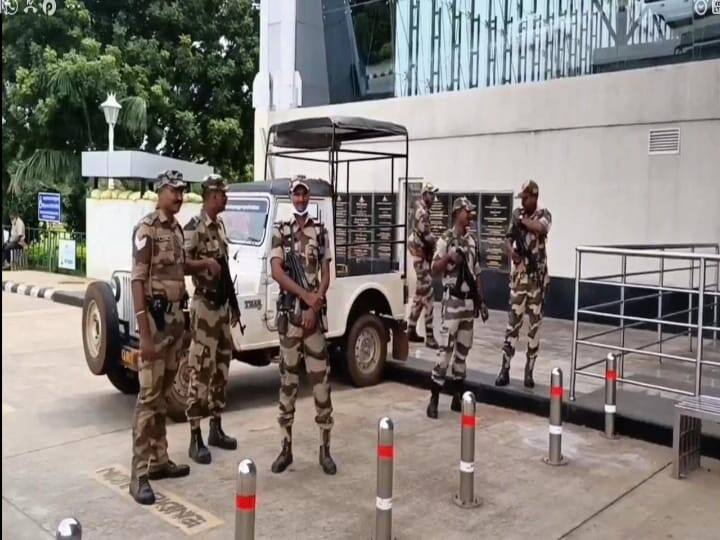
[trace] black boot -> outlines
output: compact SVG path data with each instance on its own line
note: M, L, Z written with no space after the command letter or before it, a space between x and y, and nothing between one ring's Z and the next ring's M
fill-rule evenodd
M319 462L325 474L332 475L336 474L337 470L337 467L333 459L330 454L329 444L324 444L320 446L319 457Z
M462 408L462 398L461 398L463 387L463 381L459 380L454 380L449 383L450 391L452 395L451 410L455 412L461 412Z
M524 377L524 386L527 388L534 388L535 385L533 377L533 372L532 368L528 367L530 366L528 365L525 366Z
M424 338L419 335L418 334L415 326L412 326L408 332L408 338L409 342L421 343L425 341Z
M210 429L208 437L208 445L214 446L228 450L233 450L237 449L237 443L236 439L229 436L222 431L221 421L220 417L215 417L210 419Z
M189 457L199 464L209 464L211 461L211 455L208 449L205 445L202 438L201 430L199 427L191 430L191 439L189 449Z
M272 464L271 467L271 471L274 473L281 473L286 470L289 465L293 463L292 448L292 442L284 438L281 452Z
M425 346L430 349L435 349L433 350L439 349L439 345L437 341L435 339L432 330L426 330L426 333Z
M137 503L144 505L151 505L155 503L155 495L150 485L147 475L142 475L138 477L132 476L128 490Z
M494 384L499 387L508 385L510 380L509 375L509 368L503 365L496 379Z
M148 474L149 479L155 480L169 478L178 478L188 476L190 472L190 467L184 463L179 465L169 460L169 461L162 466L154 470L150 470Z
M431 381L431 396L430 401L427 407L426 413L428 418L434 419L438 419L438 405L439 397L441 386L437 384L433 381Z

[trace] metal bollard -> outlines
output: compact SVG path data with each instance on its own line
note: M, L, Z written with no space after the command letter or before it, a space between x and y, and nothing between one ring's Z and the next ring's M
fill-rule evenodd
M379 420L378 425L377 470L376 509L376 519L374 540L392 540L392 499L394 456L394 428L392 420L386 416Z
M235 540L254 540L256 500L256 467L252 459L246 458L239 462L237 467L236 496Z
M65 518L58 525L56 533L56 540L81 540L82 536L82 528L80 522L74 518Z
M473 508L482 505L482 499L475 496L474 489L475 451L476 407L476 402L474 394L469 391L463 394L462 403L461 428L461 444L460 479L459 492L453 496L453 502L457 505L463 508Z
M552 369L551 376L549 430L549 456L542 459L547 464L555 466L567 465L567 460L562 454L562 419L563 377L562 370L556 367Z
M605 413L605 429L604 436L610 439L617 439L618 436L615 430L616 406L617 382L617 355L613 353L609 353L606 358L605 387L605 403L604 407Z

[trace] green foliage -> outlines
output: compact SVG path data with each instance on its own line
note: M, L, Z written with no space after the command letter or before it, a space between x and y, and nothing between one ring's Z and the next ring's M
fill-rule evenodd
M64 0L52 17L21 13L3 18L3 148L2 171L3 193L3 215L5 220L11 207L18 209L28 225L35 222L37 190L61 191L68 228L83 229L85 188L80 177L80 152L107 149L107 126L98 105L113 91L123 107L115 133L115 148L141 149L183 159L211 164L230 181L241 181L252 177L252 140L253 118L250 88L257 69L258 47L258 17L249 0L128 0L120 3L103 0Z

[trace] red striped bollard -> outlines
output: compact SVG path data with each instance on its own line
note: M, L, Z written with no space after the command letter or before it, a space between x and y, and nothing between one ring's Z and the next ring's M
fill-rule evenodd
M618 437L615 429L617 382L617 355L613 353L609 353L606 358L605 387L605 403L604 407L605 415L605 429L604 436L610 439L617 439Z
M252 459L246 458L239 462L237 467L236 496L235 540L254 540L256 498L256 467Z
M463 394L462 401L461 431L460 483L458 492L453 497L453 502L457 505L463 508L473 508L482 505L482 499L475 496L474 489L475 451L476 407L475 395L472 392L468 391Z
M542 460L547 464L555 466L566 465L568 460L562 455L562 418L563 378L562 369L555 367L551 373L550 405L549 426L549 455Z
M374 540L392 540L392 499L394 456L394 428L392 420L386 416L379 420L378 425L377 470L376 509L376 519Z

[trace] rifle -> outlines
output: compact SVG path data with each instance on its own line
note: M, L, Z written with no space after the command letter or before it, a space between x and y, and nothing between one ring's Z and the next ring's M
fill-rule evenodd
M541 307L544 303L544 299L546 291L544 284L545 275L544 272L540 272L538 261L534 254L529 250L525 241L525 228L520 221L516 221L515 233L513 239L516 245L516 251L520 257L527 261L526 264L527 273L529 277L535 276L537 278L541 291Z
M301 263L299 257L295 252L292 238L290 241L290 249L285 255L285 265L288 271L289 277L304 290L310 291L311 289ZM288 292L283 291L278 300L278 312L287 314L292 310L296 300L299 302L300 310L307 310L309 307L303 300ZM318 323L322 332L327 332L326 313L326 305L323 306L318 316Z
M246 326L241 323L241 312L239 307L235 290L235 282L231 277L228 262L225 256L221 256L216 259L221 267L221 271L220 282L218 288L217 296L218 304L222 306L228 301L232 312L237 318L241 333L243 336Z
M456 282L451 291L452 294L458 297L462 297L462 284L464 283L468 286L470 298L473 300L474 312L474 318L478 318L481 313L482 303L478 291L477 284L473 279L473 275L469 267L464 251L460 247L456 248L456 253L462 257ZM483 315L483 323L488 319Z

